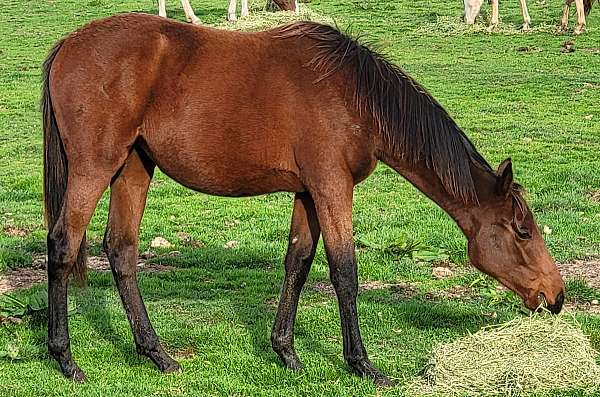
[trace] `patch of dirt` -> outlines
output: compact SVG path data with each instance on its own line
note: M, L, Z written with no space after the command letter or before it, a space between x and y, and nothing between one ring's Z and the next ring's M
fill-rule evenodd
M6 225L3 227L3 231L7 236L14 237L19 237L23 238L27 237L30 233L29 231L21 228L16 227L12 225Z
M377 280L375 281L368 281L359 284L359 293L368 291L388 289L392 290L395 296L406 298L411 298L417 295L419 291L418 287L409 283L385 283ZM335 291L331 283L327 282L317 282L311 286L312 289L320 293L331 297L335 297Z
M474 296L473 290L470 287L462 285L456 285L447 289L428 292L425 296L426 299L435 301L444 300L464 300L473 298Z
M569 302L564 304L564 308L571 311L582 311L587 313L596 314L600 314L600 305L594 305L588 302L584 303L580 302L572 302L574 303Z
M588 196L591 201L598 203L600 203L600 189L594 189L588 193Z
M35 258L31 266L12 270L0 275L0 294L7 293L19 289L29 288L36 284L42 283L47 281L46 256ZM106 256L90 256L88 259L88 267L91 271L104 272L111 271L109 262ZM137 265L138 271L153 273L170 271L176 269L170 266L155 264L150 264L140 261Z
M557 265L563 278L581 278L585 279L588 285L593 288L600 289L600 259L590 259L586 260L576 260L572 263L558 263Z
M359 284L359 293L366 291L375 290L380 290L389 288L398 284L385 283L381 281L367 281ZM332 284L328 282L317 282L312 285L311 288L316 291L325 295L331 296L335 296L335 292L334 288Z

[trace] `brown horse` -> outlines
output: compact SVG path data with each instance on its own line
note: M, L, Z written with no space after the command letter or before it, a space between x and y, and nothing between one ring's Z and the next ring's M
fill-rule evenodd
M90 23L56 44L44 64L43 106L45 146L45 198L48 227L49 322L47 347L66 376L83 382L85 376L71 357L66 311L68 277L73 273L81 279L85 271L85 231L102 192L111 187L109 218L104 243L120 295L131 326L138 352L149 357L164 373L179 369L178 364L165 353L150 323L136 280L139 229L149 185L156 165L174 180L196 191L223 196L251 196L286 190L296 193L285 263L285 277L272 334L272 346L289 369L302 368L293 346L293 331L299 296L314 257L317 242L322 234L339 306L345 358L353 371L385 385L390 382L369 361L359 330L357 311L357 278L352 221L353 187L371 174L379 160L390 166L443 208L455 220L467 238L471 263L521 296L528 308L535 309L542 294L552 312L560 311L563 301L564 283L513 177L511 162L506 159L495 172L442 107L425 90L393 64L330 26L301 22L258 33L229 32L179 23L144 14L125 14Z

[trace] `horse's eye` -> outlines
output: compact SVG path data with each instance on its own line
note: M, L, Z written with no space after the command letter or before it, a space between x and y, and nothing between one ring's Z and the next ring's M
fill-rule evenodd
M530 231L527 228L517 224L513 222L513 228L515 231L518 237L523 240L528 240L532 238Z

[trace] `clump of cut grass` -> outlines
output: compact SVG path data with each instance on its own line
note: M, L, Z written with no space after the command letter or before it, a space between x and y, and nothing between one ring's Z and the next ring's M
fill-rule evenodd
M299 4L299 14L288 11L279 11L273 12L265 10L263 1L262 7L257 3L252 3L250 11L250 15L246 17L238 17L238 21L225 21L216 25L217 28L240 31L257 31L266 30L284 24L290 23L296 21L313 21L331 25L335 24L334 20L327 16L322 15L314 11L304 4Z
M598 355L574 318L566 315L554 316L547 314L538 314L527 317L521 317L506 323L483 328L477 332L450 343L442 345L435 349L431 359L423 372L424 377L410 385L413 394L423 395L466 396L520 396L534 394L540 394L577 389L588 392L598 391L600 383L600 366L595 362Z

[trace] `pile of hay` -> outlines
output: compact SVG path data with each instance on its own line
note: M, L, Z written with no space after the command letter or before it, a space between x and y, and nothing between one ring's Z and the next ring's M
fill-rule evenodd
M434 34L444 36L448 36L465 35L475 33L489 33L509 35L515 35L537 33L555 33L557 28L555 24L544 24L534 23L529 31L525 31L521 30L521 26L517 24L501 22L491 30L489 26L489 17L480 19L473 25L468 25L464 22L462 17L456 16L438 16L435 22L427 22L420 25L416 30L417 34L428 35Z
M519 318L504 324L485 328L476 333L437 348L423 373L424 379L413 383L410 387L413 394L455 396L515 396L546 393L576 389L591 392L600 389L600 367L596 361L597 354L573 317L563 316L535 315L530 317Z
M296 21L311 21L334 25L334 19L322 15L312 10L305 4L299 4L299 13L284 11L273 12L264 10L266 1L255 2L250 4L250 15L246 17L238 17L238 21L224 21L214 27L222 29L246 31L257 31L266 30L284 24L290 23Z

